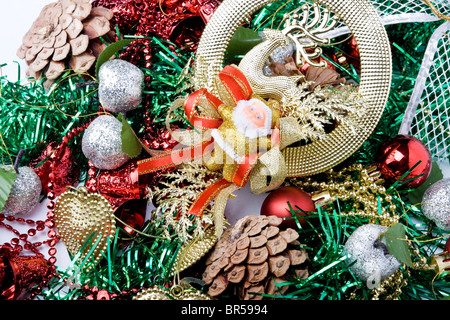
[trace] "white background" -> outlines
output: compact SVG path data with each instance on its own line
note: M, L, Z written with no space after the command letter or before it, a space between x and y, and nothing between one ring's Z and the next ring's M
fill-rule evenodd
M8 64L1 70L3 76L7 76L7 79L14 82L18 80L18 71L16 61L21 64L21 78L25 78L26 64L15 55L22 42L22 38L37 17L44 6L55 1L49 0L2 0L2 5L0 11L0 64ZM253 195L247 186L241 190L234 192L237 197L229 201L226 208L225 214L229 222L233 224L240 218L246 215L251 214L259 215L260 207L262 203L267 195ZM46 199L27 215L22 217L36 220L46 220L46 205L48 201ZM57 267L65 268L69 265L70 261L67 251L61 241L57 246ZM3 228L0 228L0 244L10 240L15 235ZM45 240L47 231L46 231L38 237L33 237L30 241ZM29 227L24 228L20 225L14 224L13 226L21 232L26 232ZM42 253L46 255L47 247L46 248Z
M2 75L7 77L8 80L14 82L18 80L18 69L17 64L13 61L17 61L20 65L21 79L25 77L26 64L15 55L22 42L22 38L29 29L34 21L38 16L42 8L46 5L55 1L45 0L20 0L10 1L2 0L2 4L0 12L0 64L8 64L2 68ZM48 201L46 199L41 203L38 206L23 218L29 218L35 220L45 220L47 211L46 206ZM69 262L69 257L63 244L60 242L57 246L57 265L61 267L66 268ZM0 228L0 243L8 242L15 235L4 228ZM47 234L48 228L45 232L38 233L38 236L29 238L31 242L38 241L42 241L47 239ZM21 232L26 233L30 226L23 226L12 222L12 226ZM44 245L45 250L41 252L47 256L48 247Z
M47 4L54 2L49 0L1 0L0 19L0 64L8 63L8 66L2 69L3 75L8 75L8 79L11 81L17 81L17 66L13 61L15 60L21 63L23 67L21 67L22 75L23 76L27 65L16 56L16 52L22 42L22 38L29 29L34 21L38 16L42 8Z

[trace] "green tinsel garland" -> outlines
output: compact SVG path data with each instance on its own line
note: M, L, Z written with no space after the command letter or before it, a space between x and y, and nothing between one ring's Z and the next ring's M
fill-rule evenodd
M96 87L87 82L81 75L70 75L68 71L54 86L47 90L43 84L43 80L26 84L26 79L15 82L9 82L5 76L1 78L0 113L0 132L3 138L1 150L5 163L10 165L10 159L7 154L11 156L13 162L20 149L25 149L25 154L21 161L25 164L38 155L43 148L51 141L61 141L62 137L72 129L83 124L95 115L99 107L96 91Z

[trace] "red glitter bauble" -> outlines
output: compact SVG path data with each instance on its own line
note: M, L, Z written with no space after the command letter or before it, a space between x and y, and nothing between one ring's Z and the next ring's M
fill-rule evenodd
M410 188L416 188L425 182L429 175L431 170L431 155L427 147L418 139L412 136L406 135L399 135L390 139L383 144L375 156L375 163L383 178L390 187L392 185L411 169L411 171L402 181L412 178L418 177L399 186L401 189ZM419 161L419 165L415 166Z
M65 144L56 149L57 145L55 141L48 144L46 149L42 152L40 156L30 162L29 166L37 173L42 183L42 190L43 194L47 194L49 190L48 188L49 174L53 173L54 177L53 182L53 192L58 196L66 190L66 186L74 186L78 184L80 176L80 169L70 148ZM53 161L49 159L50 155L53 159Z
M297 227L296 219L294 219L289 207L289 203L293 209L301 226L304 227L308 225L308 222L303 218L298 218L299 217L308 215L308 213L317 211L316 210L315 206L309 194L295 187L288 186L277 189L271 192L264 201L261 207L261 215L265 215L267 216L274 215L281 218L292 218L284 220L281 226L294 228Z

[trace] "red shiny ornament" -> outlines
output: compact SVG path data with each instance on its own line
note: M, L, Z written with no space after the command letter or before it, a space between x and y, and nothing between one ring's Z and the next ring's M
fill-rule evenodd
M354 66L356 70L360 70L360 56L358 46L355 38L353 36L344 46L343 51L346 58L346 61Z
M137 160L133 159L128 162L119 168L114 170L102 170L95 179L89 179L89 186L87 186L88 190L93 187L94 183L97 191L107 199L115 210L126 201L133 199L138 199L144 197L146 192L146 189L152 176L147 177L145 176L139 176L138 171Z
M445 251L450 253L450 238L448 238L445 245L444 250Z
M309 194L295 187L288 186L277 189L271 192L264 201L261 207L261 215L265 215L267 216L274 215L281 218L293 218L284 220L281 226L294 228L297 227L296 219L294 219L289 207L288 202L294 211L297 217L306 216L310 212L315 212L316 210L314 203ZM306 227L309 223L304 218L297 218L302 227Z
M78 184L80 176L80 169L70 148L66 144L62 144L60 148L56 148L56 142L51 142L43 152L35 159L31 161L29 165L38 175L42 183L42 191L45 195L50 191L48 187L49 177L52 177L53 185L53 193L57 196L64 192L67 186L74 186ZM48 158L52 156L52 160Z
M136 234L136 230L141 231L145 221L147 204L147 200L143 199L133 199L125 202L118 208L114 212L115 216L119 219L116 223L116 226L120 228L129 236L133 236Z
M420 161L421 161L402 181L415 177L418 177L400 186L401 189L410 188L416 188L426 181L430 173L432 164L431 155L427 147L417 138L407 135L399 135L391 139L390 139L383 144L375 156L375 163L383 178L389 186L393 184L398 180L414 166Z
M22 300L27 298L30 291L34 286L48 280L51 274L51 268L47 261L41 256L36 255L30 256L20 256L3 247L0 251L0 300Z

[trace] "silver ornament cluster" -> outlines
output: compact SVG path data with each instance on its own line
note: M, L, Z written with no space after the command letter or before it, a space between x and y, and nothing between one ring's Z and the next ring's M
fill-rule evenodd
M82 139L82 152L92 163L98 169L112 170L121 166L130 160L130 157L122 151L122 141L121 137L122 123L114 117L109 115L101 115L94 120L88 127L85 132Z
M431 185L425 192L422 201L422 211L425 216L435 222L438 228L448 231L450 230L450 178L446 178L438 181Z
M387 251L387 249L384 244L379 242L379 237L381 233L385 231L388 227L374 224L366 224L356 229L346 242L343 253L348 256L347 264L355 263L350 266L350 271L360 279L367 282L372 280L379 281L393 274L401 265L399 261Z
M38 204L40 195L42 190L42 184L39 177L32 168L24 166L18 168L18 174L10 192L9 196L1 212L6 216L14 216L18 214L27 214Z
M126 61L118 59L114 59L103 63L99 70L98 78L99 83L98 94L101 105L107 110L111 112L126 112L135 109L141 104L143 91L144 74L138 67Z

